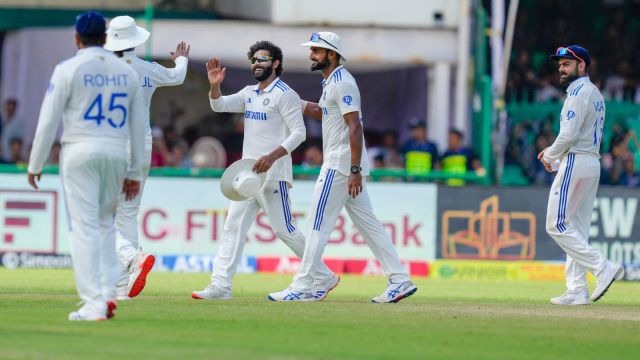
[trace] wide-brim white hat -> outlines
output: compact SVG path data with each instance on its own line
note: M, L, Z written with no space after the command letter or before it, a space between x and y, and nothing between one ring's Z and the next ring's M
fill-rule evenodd
M336 34L331 32L317 32L312 34L308 42L302 43L301 46L312 47L317 47L332 50L338 53L341 57L341 61L346 62L347 60L343 53L341 41L340 37Z
M136 25L135 20L128 16L119 16L111 19L107 33L107 39L104 48L110 51L120 51L136 47L146 42L150 35L149 31Z
M266 172L258 174L252 170L256 162L254 159L242 159L235 162L226 169L222 176L220 183L220 188L225 197L231 200L240 201L256 196L262 187L266 179Z

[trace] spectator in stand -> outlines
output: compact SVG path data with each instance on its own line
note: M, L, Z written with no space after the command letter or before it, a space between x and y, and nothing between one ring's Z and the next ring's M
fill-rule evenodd
M450 173L461 174L465 174L470 170L480 172L484 170L480 162L470 149L463 147L462 143L464 136L459 130L454 129L450 129L448 138L449 146L442 156L440 161L441 161L442 170ZM464 179L448 179L446 184L452 186L460 186L465 184Z
M11 143L14 138L23 139L23 135L24 121L17 114L18 103L16 99L10 98L5 101L5 116L3 117L4 121L2 133L0 139L1 151L5 161L12 162L13 155L11 151ZM22 158L22 153L19 157Z
M152 144L151 163L151 167L161 167L166 166L168 156L168 152L163 133L162 129L153 126L152 131Z
M604 183L612 185L619 185L624 169L624 161L630 157L631 155L627 148L627 143L624 135L616 134L611 141L611 146L610 151L602 156L602 164L605 176Z
M536 97L536 101L540 102L555 101L559 100L563 94L558 88L553 85L554 75L546 74L540 79L539 84L539 88Z
M188 146L186 142L182 141L178 141L172 146L168 155L168 158L165 166L174 167L191 167L191 163L187 155L188 151Z
M10 140L9 150L9 154L7 162L12 164L21 165L26 163L22 155L23 151L23 142L22 138L15 137Z
M410 134L411 138L403 145L402 150L404 157L406 170L412 174L425 174L438 167L438 150L436 145L427 139L426 122L418 117L410 119L409 125L411 130Z
M387 129L383 134L382 145L381 150L381 154L384 158L384 167L389 168L401 169L404 168L404 164L401 153L399 150L399 137L397 131L391 129Z
M306 168L318 168L322 166L323 160L322 146L315 142L311 142L306 148L304 152L304 159L301 165Z
M624 167L623 172L620 178L620 184L631 188L636 187L640 184L640 177L635 170L635 163L633 158L628 158L624 160L623 167Z
M55 141L52 146L49 158L46 164L49 165L53 165L58 166L60 162L60 156L61 146L60 142Z
M244 121L242 117L235 117L233 124L233 130L231 134L225 139L224 143L227 154L227 166L242 158L242 154L244 137Z

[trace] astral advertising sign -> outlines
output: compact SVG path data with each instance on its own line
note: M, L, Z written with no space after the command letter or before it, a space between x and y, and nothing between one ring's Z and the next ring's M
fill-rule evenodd
M563 261L566 255L547 234L545 229L548 189L542 187L508 188L467 186L459 188L440 187L438 197L439 240L437 246L437 257L445 259L525 260ZM610 187L601 187L597 194L592 215L590 229L590 244L613 262L629 264L640 263L640 219L638 211L639 191Z
M145 252L162 255L212 255L216 253L223 234L223 228L229 201L220 194L219 179L150 177L146 184L139 216L139 241ZM59 177L55 175L43 175L40 191L34 191L28 187L25 174L0 174L0 220L3 226L0 232L0 251L24 251L68 254L67 217ZM432 184L411 184L369 183L367 186L375 214L388 232L402 260L431 261L435 256L437 187ZM343 210L329 240L324 255L329 258L348 259L373 259L372 254L361 234ZM248 256L290 256L293 252L274 236L265 213L260 212L248 233L244 254ZM290 193L292 215L295 219L296 227L306 232L306 213L309 208L314 185L314 181L295 181Z

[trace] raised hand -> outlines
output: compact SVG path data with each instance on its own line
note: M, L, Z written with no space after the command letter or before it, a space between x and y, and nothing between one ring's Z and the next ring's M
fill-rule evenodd
M181 42L177 44L175 52L170 52L171 57L174 62L180 56L182 56L189 57L190 45L183 41L181 41Z
M225 77L226 69L221 67L220 60L216 58L213 58L206 62L207 75L209 82L212 87L220 85L223 81Z

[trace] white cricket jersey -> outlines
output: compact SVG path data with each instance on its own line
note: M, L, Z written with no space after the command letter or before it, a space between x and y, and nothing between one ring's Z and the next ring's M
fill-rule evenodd
M129 137L138 141L132 141L127 178L138 180L142 174L142 161L144 152L145 108L138 76L133 69L117 59L109 52L100 47L89 47L79 50L75 56L58 64L53 73L41 107L28 169L29 173L40 173L45 162L49 155L60 121L63 121L62 145L81 143L88 153L105 153L126 157Z
M293 181L291 152L301 144L306 138L306 130L303 119L300 98L296 92L288 87L281 79L277 78L262 91L258 89L258 85L248 86L237 93L227 96L222 96L217 99L210 99L211 108L217 112L244 113L244 137L242 158L257 159L268 154L281 145L288 153L288 154L277 160L267 173L267 180L286 181L291 185Z
M154 62L149 62L139 58L135 55L133 51L128 51L123 53L123 57L119 59L130 65L138 73L146 110L146 122L147 126L146 131L146 145L151 147L152 138L151 133L149 109L151 104L151 99L157 87L181 85L184 81L186 76L188 62L188 58L181 56L176 58L174 68L167 68Z
M595 156L599 158L599 151L602 140L605 117L605 104L603 98L598 89L586 75L573 81L567 89L567 95L560 116L560 131L554 143L545 151L543 160L548 163L562 158L569 153L586 154Z
M336 170L349 177L351 166L356 164L352 164L348 125L342 115L352 112L357 112L362 122L360 93L355 80L351 74L341 65L334 70L327 79L322 81L323 91L319 104L322 109L323 164L322 168ZM361 174L366 177L369 173L368 159L363 134L362 151L360 165L362 169Z

